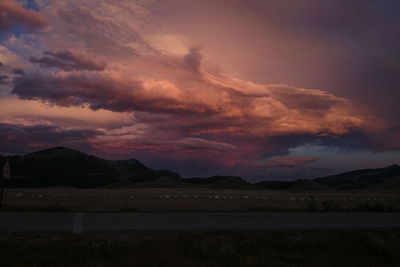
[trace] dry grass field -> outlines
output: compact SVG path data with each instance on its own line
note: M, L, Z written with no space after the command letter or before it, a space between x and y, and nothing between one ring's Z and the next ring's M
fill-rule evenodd
M77 267L104 266L199 266L228 266L331 266L363 266L399 266L400 258L400 229L365 230L353 229L351 230L290 230L268 231L168 231L144 232L93 232L81 234L46 232L40 233L0 233L0 254L2 266L16 267L25 266L73 266Z
M6 188L2 210L31 211L85 211L132 212L177 211L299 211L377 211L387 212L400 211L400 195L395 193L359 192L292 192L261 190L224 190L189 188L170 189L166 188L124 189L89 189L55 188L32 189L24 188Z

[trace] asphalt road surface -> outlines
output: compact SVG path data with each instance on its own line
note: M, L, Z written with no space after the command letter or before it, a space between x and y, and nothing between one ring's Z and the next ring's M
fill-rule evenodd
M31 231L66 231L80 233L85 231L122 230L178 230L201 229L311 229L346 228L389 228L400 227L400 213L262 213L240 212L185 212L153 213L60 213L38 212L0 212L0 231L14 232Z

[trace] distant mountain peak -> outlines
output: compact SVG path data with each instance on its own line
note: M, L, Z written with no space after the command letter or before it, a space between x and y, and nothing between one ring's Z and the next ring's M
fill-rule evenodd
M315 179L315 181L319 182L326 185L333 186L339 189L350 189L363 188L379 183L386 181L392 178L400 176L400 167L396 163L391 165L383 168L365 169L357 170L329 176Z
M397 168L395 169L400 168L400 166L396 164L393 164L387 167L388 168Z
M131 158L133 159L128 159L116 160L115 162L119 165L123 166L128 169L131 170L149 170L151 169L147 167L142 163L139 160L135 159Z

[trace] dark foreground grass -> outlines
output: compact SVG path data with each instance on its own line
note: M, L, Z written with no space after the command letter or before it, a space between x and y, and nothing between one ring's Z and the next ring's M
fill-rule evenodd
M389 205L385 205L378 203L374 203L360 204L349 207L343 207L335 202L330 201L328 206L325 202L323 206L319 207L311 203L304 207L297 208L277 207L249 207L247 210L235 209L226 210L222 209L206 210L209 212L233 212L231 211L244 212L246 211L251 212L308 212L363 212L386 213L400 213L400 208ZM94 211L90 210L76 208L72 209L59 205L48 205L39 205L35 206L31 205L21 205L17 206L7 205L2 205L0 208L0 212L98 212L103 210L98 210ZM110 211L106 210L103 212L133 213L131 212L152 212L148 210L141 210L135 207L126 207ZM205 210L199 209L189 209L157 210L159 211L182 212L202 212Z
M125 266L230 266L372 266L400 266L400 229L385 229L383 230L336 230L244 231L170 231L148 232L92 232L81 234L55 233L0 233L0 266L14 266Z

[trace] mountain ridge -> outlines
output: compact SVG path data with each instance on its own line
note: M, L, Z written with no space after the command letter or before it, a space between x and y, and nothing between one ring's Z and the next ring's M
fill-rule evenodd
M263 181L256 183L251 183L237 176L214 176L203 178L196 177L190 178L182 178L179 173L169 170L153 170L136 159L107 160L66 147L60 146L37 151L20 156L8 156L0 155L0 165L4 164L7 157L10 161L12 179L5 182L9 187L42 187L63 186L91 188L99 187L206 187L220 189L263 189L274 190L307 191L353 190L369 188L374 188L382 190L386 188L400 187L400 166L396 164L381 168L355 170L338 174L312 179L301 179L289 181Z

